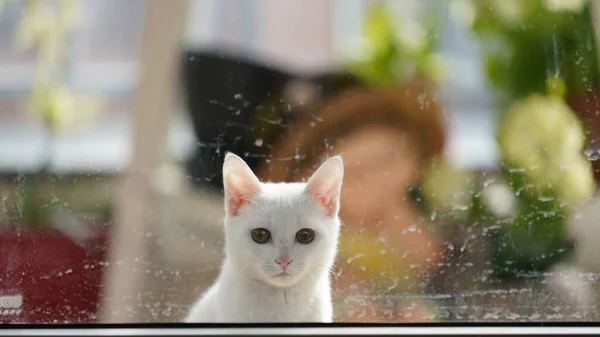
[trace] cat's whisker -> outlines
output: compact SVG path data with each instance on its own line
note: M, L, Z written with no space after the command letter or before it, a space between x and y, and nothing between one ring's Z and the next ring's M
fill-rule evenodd
M254 270L251 266L244 266L243 270L249 282L250 281L255 281L259 279L259 276Z

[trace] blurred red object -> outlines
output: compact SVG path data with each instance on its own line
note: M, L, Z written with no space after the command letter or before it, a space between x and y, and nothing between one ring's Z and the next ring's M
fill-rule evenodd
M83 240L77 242L59 230L48 227L40 229L19 229L12 227L0 232L0 323L91 323L96 321L99 304L99 296L102 278L103 262L106 244L106 233L102 231L92 232Z
M585 151L587 156L593 167L595 180L597 184L600 184L600 94L594 91L590 91L586 95L578 97L572 97L567 100L569 105L585 124L588 138Z

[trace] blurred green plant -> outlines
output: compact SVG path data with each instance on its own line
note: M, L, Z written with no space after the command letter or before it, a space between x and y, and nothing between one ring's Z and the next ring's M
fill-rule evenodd
M583 154L586 138L584 126L564 100L582 97L599 87L599 73L595 34L590 14L590 2L586 0L453 0L453 10L480 38L485 56L486 71L489 79L496 89L501 115L498 139L502 157L501 171L514 192L519 204L519 211L515 219L508 224L496 239L494 259L497 274L504 277L531 272L542 271L565 258L572 250L572 245L567 235L566 220L573 206L588 199L596 188L591 164Z
M503 102L507 102L525 97L532 93L548 93L564 97L579 97L598 85L599 77L593 24L590 17L588 0L452 0L451 11L455 17L473 30L479 38L485 57L485 70L491 82L497 89Z
M564 100L570 97L579 97L597 88L599 80L594 32L589 12L589 2L584 0L455 0L451 4L451 11L473 30L479 38L483 48L487 75L495 90L500 116L497 142L501 153L501 162L498 170L511 195L485 200L490 188L479 183L470 183L462 178L470 173L454 168L435 168L436 172L424 175L423 190L428 211L439 213L440 205L454 205L449 198L440 196L463 195L463 204L469 204L469 211L456 212L455 205L443 211L455 221L458 213L463 215L457 220L501 224L500 229L493 234L493 265L497 276L503 278L544 272L549 267L567 257L573 250L566 228L566 219L574 206L589 199L596 188L591 164L584 155L586 136L582 122ZM512 216L502 218L493 206L503 199L513 199L514 207Z
M23 51L34 49L36 53L35 73L28 101L28 111L39 118L53 133L89 120L100 111L101 100L91 94L74 90L67 85L64 80L66 67L68 63L67 54L70 38L79 26L81 22L81 0L25 0L22 17L17 27L15 42L17 50Z
M572 207L589 199L594 192L596 187L591 164L583 154L585 143L585 133L582 123L561 97L539 94L533 94L514 103L505 114L501 122L498 139L502 155L502 164L501 171L514 192L519 204L520 210L515 220L509 224L498 240L495 251L495 264L500 275L510 276L516 272L521 273L544 270L568 256L572 249L570 240L567 236L566 221Z
M439 19L435 11L428 11L411 20L398 20L385 2L376 2L371 5L365 17L362 29L363 34L349 54L349 69L360 79L373 86L386 86L406 81L415 77L420 77L435 81L442 80L445 76L442 56L435 51L437 45L439 26L438 28Z
M64 81L70 37L79 26L81 19L81 0L28 0L20 2L4 0L0 4L0 13L11 2L22 6L22 15L16 29L15 46L18 51L35 50L36 57L35 70L30 92L26 100L26 106L29 113L40 120L48 131L48 136L42 165L34 174L24 177L22 201L22 206L13 212L13 217L23 224L29 226L38 226L46 222L50 210L48 205L40 203L39 185L48 175L54 137L56 132L88 121L101 110L102 101L93 94L72 90Z
M556 201L556 208L565 209L587 199L594 193L595 186L591 164L584 155L585 135L582 123L563 100L556 97L534 94L524 99L515 102L507 112L501 122L498 138L506 173L519 197L532 202L536 200L551 198Z

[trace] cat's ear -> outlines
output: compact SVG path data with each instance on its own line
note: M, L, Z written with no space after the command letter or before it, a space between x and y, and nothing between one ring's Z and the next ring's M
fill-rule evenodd
M249 202L260 190L260 182L249 167L241 158L236 155L231 153L227 153L223 166L223 177L225 200L225 206L227 213L233 216L237 216L241 208Z
M306 192L310 194L316 203L323 207L327 216L336 216L339 210L339 203L344 171L343 162L340 156L336 156L329 159L322 164L312 176L309 180L306 186Z

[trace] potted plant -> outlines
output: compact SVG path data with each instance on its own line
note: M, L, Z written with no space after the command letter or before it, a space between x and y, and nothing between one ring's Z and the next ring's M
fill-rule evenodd
M451 3L453 12L465 21L481 39L484 55L485 69L495 94L498 113L497 141L501 157L497 167L481 172L462 169L443 161L436 162L423 174L422 182L415 195L421 209L439 225L442 232L449 231L446 263L466 265L457 272L443 267L435 283L443 293L453 293L466 284L475 289L493 289L497 291L525 288L534 296L549 296L549 292L560 298L557 303L564 303L560 312L568 315L583 309L584 302L569 300L562 302L579 282L550 289L574 253L574 243L567 231L567 220L577 206L590 198L596 188L592 166L584 152L586 137L585 123L573 109L572 98L591 92L598 82L595 45L586 1L480 1L456 0ZM529 307L514 307L525 295L499 297L487 294L461 300L465 308L478 307L487 310L453 309L452 319L502 319L511 317L529 317L536 306L533 301ZM549 314L548 309L542 305L537 312L540 316Z
M499 112L499 125L498 138L502 159L500 171L518 198L519 211L516 217L502 232L496 244L494 259L497 274L512 277L530 272L543 272L569 255L573 248L567 235L566 224L567 217L572 211L572 206L588 199L595 189L591 165L584 155L585 131L576 113L584 117L582 121L592 121L592 132L598 122L590 118L585 108L572 111L573 107L597 87L600 80L597 62L596 40L590 14L590 2L585 0L567 1L534 0L530 1L485 1L455 0L453 4L454 12L468 24L481 39L484 53L486 73L495 91Z
M600 161L598 161L597 146L600 135L599 119L596 115L599 106L598 97L598 86L600 82L598 63L597 43L591 13L591 2L587 0L533 0L529 1L455 0L452 4L453 13L479 37L483 49L486 73L490 82L496 90L495 92L500 110L506 110L512 101L524 98L534 93L561 96L585 123L587 136L586 152L594 168L596 181L600 181Z
M9 206L3 217L0 229L0 296L8 305L0 308L0 322L18 323L95 322L106 236L105 231L91 224L108 219L79 219L73 216L63 203L47 191L59 180L51 171L51 158L56 132L81 121L99 109L99 100L88 94L76 92L63 82L70 33L78 26L80 2L67 0L55 1L30 0L23 3L23 14L17 28L17 46L23 50L34 49L36 53L35 72L30 94L27 101L27 109L38 118L45 129L47 137L41 166L33 173L19 175L17 179L19 190L4 206Z

